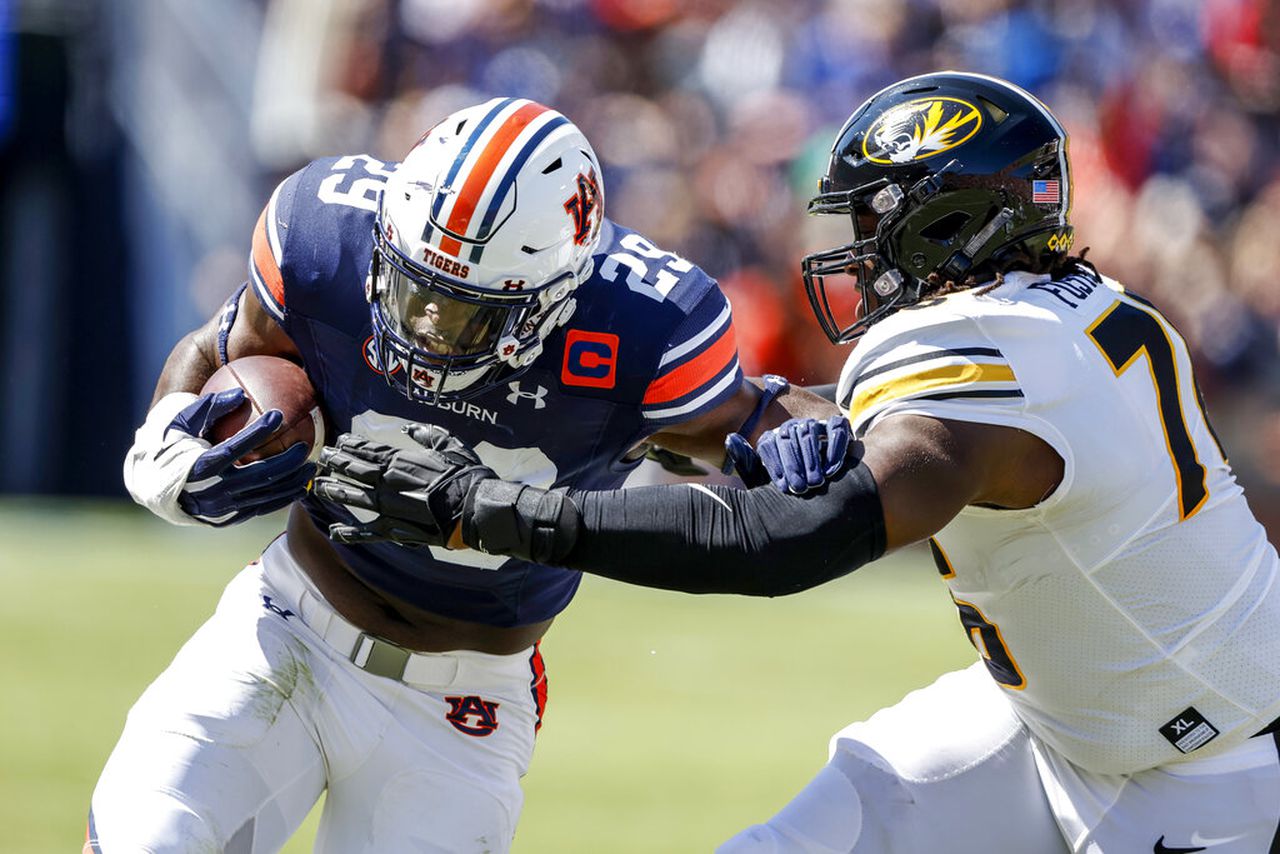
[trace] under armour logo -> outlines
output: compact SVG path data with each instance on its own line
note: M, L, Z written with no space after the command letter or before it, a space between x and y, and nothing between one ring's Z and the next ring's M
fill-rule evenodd
M499 706L497 702L484 700L477 696L450 696L444 698L450 705L450 709L445 718L459 731L471 736L484 737L493 733L499 726L496 713Z
M522 390L521 385L519 381L513 381L507 384L512 392L506 398L507 402L514 405L523 399L533 400L535 409L544 409L547 405L544 399L548 393L548 389L540 385L536 386L535 392L529 392Z
M291 616L296 615L290 610L284 609L274 603L269 595L262 595L264 609L276 614L286 620Z

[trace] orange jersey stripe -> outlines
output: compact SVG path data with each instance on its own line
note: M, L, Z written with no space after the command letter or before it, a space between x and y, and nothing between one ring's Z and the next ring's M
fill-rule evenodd
M267 211L265 207L253 232L252 257L256 269L278 305L284 307L285 298L282 274L271 250L267 234Z
M490 140L473 167L450 213L446 230L454 234L465 234L481 197L494 171L517 137L539 115L548 111L547 107L534 103L529 103L520 108L506 120ZM456 255L461 247L451 248L458 241L447 238L441 241L441 250Z
M646 405L669 402L686 395L712 379L730 363L736 354L736 336L732 322L716 342L696 357L653 381L648 387L642 402Z

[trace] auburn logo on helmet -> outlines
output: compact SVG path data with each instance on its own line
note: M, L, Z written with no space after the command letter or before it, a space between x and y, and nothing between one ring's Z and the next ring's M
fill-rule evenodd
M500 704L493 701L488 701L474 695L444 697L451 707L445 718L459 731L471 736L484 737L492 734L500 726L497 717L497 710Z
M901 164L922 160L955 148L973 137L982 127L982 113L976 106L959 99L939 96L918 99L894 106L878 118L868 131L862 143L863 154L873 162L886 165Z
M588 242L598 221L597 214L599 190L594 173L589 175L580 173L577 177L577 193L564 202L564 209L572 217L574 224L574 244L583 245Z

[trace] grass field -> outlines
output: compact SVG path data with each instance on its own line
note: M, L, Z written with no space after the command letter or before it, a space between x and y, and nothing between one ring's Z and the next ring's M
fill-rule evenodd
M973 659L948 598L925 554L911 554L883 562L818 590L779 600L688 596L634 588L591 578L543 642L550 680L549 708L526 785L526 807L514 848L518 852L706 852L744 826L769 816L821 767L830 733ZM280 516L226 531L173 529L130 506L11 500L0 502L0 659L7 694L0 710L0 849L17 854L78 851L89 795L131 703L213 608L222 585L281 528ZM285 851L308 852L314 833L314 815Z

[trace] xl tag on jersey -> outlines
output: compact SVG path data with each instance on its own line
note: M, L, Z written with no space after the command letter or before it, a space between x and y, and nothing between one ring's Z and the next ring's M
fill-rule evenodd
M1175 718L1160 728L1160 733L1182 753L1189 753L1209 742L1219 734L1219 730L1214 727L1193 707L1188 707Z

